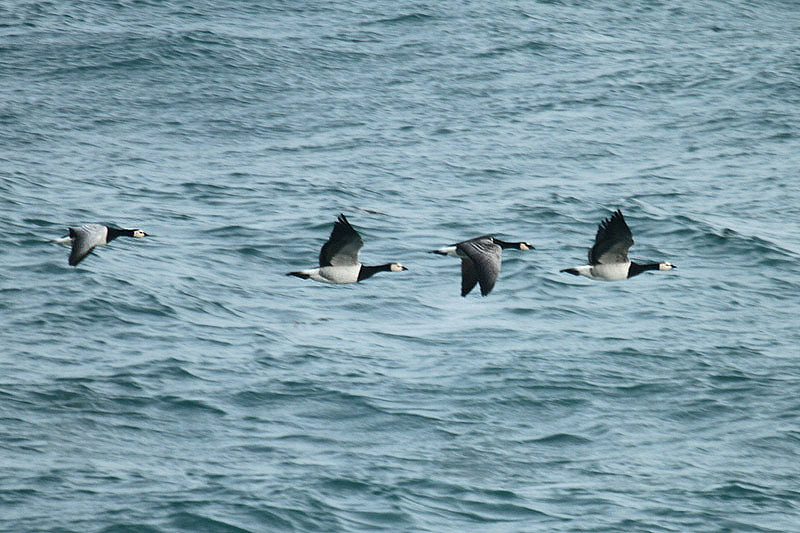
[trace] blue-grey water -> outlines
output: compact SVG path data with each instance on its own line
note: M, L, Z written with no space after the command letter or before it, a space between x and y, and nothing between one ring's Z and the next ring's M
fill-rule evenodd
M317 531L322 532L601 532L800 532L800 5L792 1L631 2L627 1L370 2L87 0L77 1L5 0L0 7L0 528L9 532ZM629 255L641 261L671 260L679 269L607 284L558 273L584 263L600 219L622 208L637 240ZM286 271L312 267L340 211L362 232L364 263L403 262L409 272L380 274L356 286L330 286L285 276ZM492 295L460 297L459 262L426 251L485 233L534 243L535 252L508 251ZM94 222L144 229L149 239L118 238L73 268L67 265L68 248L50 242L72 226Z

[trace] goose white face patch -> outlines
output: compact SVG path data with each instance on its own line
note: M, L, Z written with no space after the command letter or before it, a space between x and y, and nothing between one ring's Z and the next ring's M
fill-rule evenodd
M139 229L135 229L133 232L133 237L140 238L142 238L146 236L146 233Z
M527 251L531 249L531 245L527 244L529 243L520 243L520 250Z
M392 263L390 266L390 270L394 272L399 272L407 269L401 264L397 263Z
M663 262L659 264L659 270L664 271L666 271L671 270L675 268L671 263L667 262Z

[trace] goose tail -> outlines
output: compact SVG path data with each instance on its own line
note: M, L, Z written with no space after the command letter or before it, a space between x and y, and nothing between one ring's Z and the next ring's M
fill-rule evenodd
M432 253L445 256L449 256L458 257L456 250L457 250L457 246L449 246L438 249L429 251L429 253Z

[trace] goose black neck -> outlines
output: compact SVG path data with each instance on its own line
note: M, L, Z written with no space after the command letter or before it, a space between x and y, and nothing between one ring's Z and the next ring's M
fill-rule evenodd
M649 270L659 270L659 263L641 264L636 263L632 261L631 262L628 273L628 278L635 276Z
M391 268L391 263L387 263L387 264L375 266L368 266L362 265L359 272L357 281L361 281L366 279L374 275L379 272L384 271L389 271Z
M495 238L493 238L493 242L498 245L503 249L512 248L519 249L521 243L519 242L508 242Z
M133 237L134 230L127 229L123 229L108 227L106 242L110 242L120 236L124 236Z

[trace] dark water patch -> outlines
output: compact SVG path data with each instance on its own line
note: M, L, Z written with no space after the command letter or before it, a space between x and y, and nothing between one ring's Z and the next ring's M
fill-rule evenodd
M356 31L348 29L349 30L341 30L335 34L326 36L325 39L333 41L338 41L352 43L373 43L375 44L383 42L383 36L380 32L376 32L363 30Z
M682 421L710 421L726 415L735 414L739 411L736 407L712 398L701 398L690 401L681 403L670 415L671 418Z
M138 379L136 379L135 374L133 374L126 371L124 372L119 372L106 376L104 380L107 383L126 391L143 391L146 389Z
M800 430L790 430L786 432L786 437L794 442L796 442L800 443ZM787 417L791 417L794 415L790 414L786 414L789 416Z
M101 397L89 386L79 383L75 383L71 385L73 386L52 388L45 390L34 390L28 391L27 395L35 402L38 407L47 410L56 410L64 408L71 410L94 411L99 408L102 401Z
M37 218L24 218L22 222L26 225L33 225L39 227L49 227L47 228L55 227L59 227L59 225L52 222L53 221Z
M339 518L343 525L374 531L380 530L395 531L401 528L410 526L414 523L406 513L388 511L382 512L372 512L359 510L357 511L338 512Z
M411 24L426 23L437 19L433 14L419 13L410 13L382 19L360 23L363 25L394 25Z
M566 49L551 42L532 40L528 41L516 43L511 46L499 46L474 54L474 57L479 59L500 57L508 54L521 53L531 53L543 56L546 56L552 53L565 52Z
M213 183L193 182L185 182L180 184L181 188L188 192L203 193L223 196L240 197L242 193L251 193L256 192L256 188L230 184L218 185Z
M109 525L100 530L101 533L164 533L164 530L152 526L145 523L119 523Z
M503 503L514 501L521 501L521 497L513 491L505 489L478 487L471 485L464 485L451 483L443 480L424 478L415 478L411 479L405 479L398 482L397 486L407 491L422 494L428 492L457 497L471 495L475 496L479 495L488 501Z
M649 533L662 532L669 532L680 533L681 530L648 520L640 519L625 519L609 524L608 529L620 531L637 531ZM605 526L601 528L599 527L594 531L603 531L607 530Z
M392 332L377 332L377 336L383 337L394 340L400 340L407 343L422 346L426 346L430 345L437 344L437 341L425 338L420 338L418 336Z
M141 294L142 299L135 302L133 297L112 300L105 296L96 296L91 299L80 302L77 307L85 316L105 322L112 320L133 326L139 323L137 317L152 321L158 321L165 318L174 318L179 315L173 306L160 302L157 296L153 294ZM117 280L123 284L129 284L124 280ZM126 334L123 329L119 334Z
M281 401L292 401L299 398L304 398L305 394L289 392L281 393L269 390L247 390L240 391L232 395L231 400L237 405L244 407L262 407L268 405L272 405L276 402Z
M514 522L524 520L550 518L551 515L528 506L505 503L499 504L480 501L468 501L463 503L463 507L469 509L484 521L489 522Z
M273 446L262 444L246 444L231 448L234 452L239 451L245 452L249 455L262 456L262 455L269 456L280 455L284 453L284 449Z
M510 501L505 497L498 499L494 497L493 492L470 486L457 486L450 484L432 482L428 483L413 481L405 481L400 484L404 494L403 499L436 514L449 521L456 520L465 520L471 523L481 524L546 519L550 515L526 505L519 499L514 498L515 502Z
M238 225L228 225L226 226L216 227L207 229L206 232L213 235L217 235L229 237L238 237L236 236L244 237L258 234L257 230Z
M312 435L305 433L285 433L287 434L272 438L282 446L296 446L316 449L320 447L327 447L331 446L335 447L338 441L335 439Z
M772 457L780 461L789 458L797 458L800 454L797 449L797 445L800 440L797 436L788 431L775 431L776 434L750 438L747 441L747 445L764 457Z
M592 443L592 440L578 435L563 433L550 435L536 439L529 440L528 442L532 444L539 444L552 446L573 445L580 445Z
M301 409L298 413L300 417L315 419L332 419L343 420L360 419L364 417L372 417L379 414L387 414L367 397L341 391L330 391L321 391L316 394L304 398L306 405L311 401L316 405L310 405L306 408Z
M253 530L242 528L229 523L220 519L213 518L194 512L182 511L172 515L169 521L172 527L182 531L188 531L193 532L202 531L226 533L251 533Z
M736 481L734 481L715 487L706 492L707 496L713 499L724 500L735 500L742 499L754 502L768 502L771 498L766 488L758 485Z
M287 512L286 510L272 506L268 508L263 504L258 505L250 505L244 511L258 526L258 528L268 528L271 530L288 530L286 531L296 530L302 525L296 520L292 520L291 515L300 511ZM290 515L285 517L281 515Z
M733 357L736 359L745 359L754 361L758 361L766 355L759 349L742 343L738 345L718 345L714 346L710 349L710 353ZM708 353L702 355L708 355Z
M160 379L169 378L174 378L180 380L203 380L200 376L188 369L193 365L189 361L173 358L167 358L156 363L148 362L144 364L131 366L129 371L134 375L138 375L142 374L149 377L156 377Z
M223 416L227 414L224 410L215 406L204 400L184 398L173 395L158 395L155 399L163 410L174 413L201 415L205 414L219 416Z
M716 229L699 222L686 219L687 227L666 233L688 239L692 246L703 249L706 255L712 253L718 257L734 259L739 262L746 261L753 266L760 265L775 268L789 267L793 268L797 260L796 254L773 243L757 236L748 236L730 228Z
M265 253L270 247L269 245L265 245L260 247L252 246L247 246L236 249L238 253L246 257L264 257Z
M321 487L332 490L336 492L363 493L373 493L378 492L375 487L371 484L352 479L344 478L323 478L320 483Z
M14 505L24 504L34 497L38 497L41 493L39 490L31 488L18 488L16 489L0 489L0 500L3 504Z
M717 374L709 376L709 379L714 382L724 385L732 383L739 384L748 382L752 381L753 378L740 371L734 371L727 374Z

